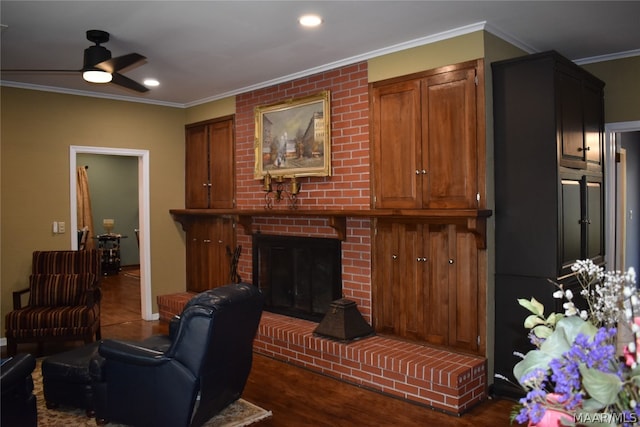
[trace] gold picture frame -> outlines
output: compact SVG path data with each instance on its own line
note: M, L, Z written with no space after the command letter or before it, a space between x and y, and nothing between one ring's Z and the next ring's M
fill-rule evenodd
M317 94L268 105L255 107L255 162L254 179L263 179L267 173L273 177L331 176L330 94L328 90Z

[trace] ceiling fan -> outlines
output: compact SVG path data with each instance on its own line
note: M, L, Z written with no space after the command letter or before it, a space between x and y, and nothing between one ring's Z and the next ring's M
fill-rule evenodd
M143 65L146 61L146 57L137 53L132 53L113 58L110 51L101 45L109 41L110 36L109 33L101 30L87 30L86 35L87 39L96 44L89 47L84 50L84 59L82 69L78 70L46 69L37 70L31 69L12 69L2 70L2 72L18 72L59 73L81 72L85 80L92 83L111 83L142 93L147 92L149 89L141 84L121 74L120 71Z

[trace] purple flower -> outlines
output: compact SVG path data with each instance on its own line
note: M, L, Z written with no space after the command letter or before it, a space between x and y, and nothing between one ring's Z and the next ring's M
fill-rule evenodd
M546 410L542 403L542 402L546 402L546 393L540 389L534 389L529 391L525 397L521 398L519 402L523 405L523 407L516 418L516 421L521 424L525 423L529 420L533 424L539 423L543 416Z

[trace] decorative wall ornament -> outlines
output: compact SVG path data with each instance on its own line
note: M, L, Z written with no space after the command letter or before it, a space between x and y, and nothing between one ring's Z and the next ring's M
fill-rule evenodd
M269 173L275 180L279 177L331 176L330 91L324 91L317 94L268 105L255 107L255 162L254 179L262 180Z

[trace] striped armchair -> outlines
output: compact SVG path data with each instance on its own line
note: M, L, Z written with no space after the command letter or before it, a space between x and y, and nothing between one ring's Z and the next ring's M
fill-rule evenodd
M32 270L28 288L13 292L13 311L7 314L5 319L7 344L8 355L16 355L18 343L37 342L41 354L44 341L84 340L86 344L100 339L100 301L101 261L100 252L96 250L84 250L82 251L37 251L33 253ZM28 304L22 308L22 295L29 293Z

